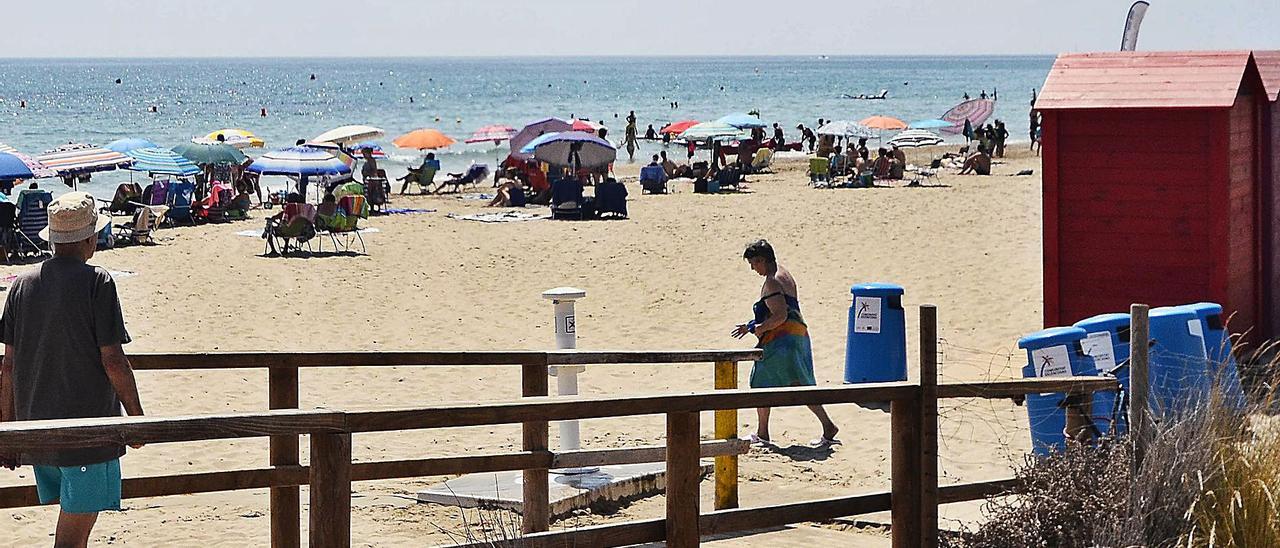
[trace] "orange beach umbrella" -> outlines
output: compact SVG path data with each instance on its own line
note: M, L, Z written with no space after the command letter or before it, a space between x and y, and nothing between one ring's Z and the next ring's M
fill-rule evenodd
M418 149L420 150L445 148L455 143L456 141L436 129L421 128L400 136L393 140L394 145L401 148Z
M870 128L884 130L898 130L907 129L908 125L907 123L899 119L891 117L879 115L875 115L864 119L859 122L862 125Z

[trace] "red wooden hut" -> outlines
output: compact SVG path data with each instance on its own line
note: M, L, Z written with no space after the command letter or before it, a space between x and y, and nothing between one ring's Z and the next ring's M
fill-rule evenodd
M1059 55L1035 106L1043 115L1044 309L1046 326L1065 325L1099 313L1127 311L1132 302L1169 305L1207 300L1223 304L1234 332L1255 327L1254 333L1268 334L1269 327L1259 326L1263 301L1261 232L1260 137L1264 93L1256 65L1249 51L1221 52L1115 52Z
M1264 213L1262 227L1265 248L1264 267L1265 296L1264 309L1272 327L1271 334L1274 338L1280 328L1280 99L1280 50L1253 52L1264 87L1268 103L1263 110L1262 180L1264 188L1263 199Z

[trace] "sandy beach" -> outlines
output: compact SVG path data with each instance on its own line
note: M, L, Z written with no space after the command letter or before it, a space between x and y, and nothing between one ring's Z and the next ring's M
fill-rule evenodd
M571 284L589 293L577 306L580 349L705 349L749 346L728 336L734 324L747 320L761 282L740 257L746 242L766 237L799 282L799 297L811 330L819 385L841 383L850 284L886 280L905 286L910 371L915 369L917 305L939 305L943 380L1017 377L1023 358L1014 345L1016 338L1041 326L1040 162L1015 143L990 177L943 174L931 187L821 190L809 187L802 161L779 161L772 174L750 176L749 192L700 196L686 183L671 195L642 195L635 180L640 164L618 163L617 174L629 184L629 221L477 223L446 217L484 211L483 201L444 197L397 197L393 206L436 209L433 213L369 218L368 255L264 258L262 239L235 234L262 228L262 210L251 221L161 230L157 244L101 252L91 261L112 271L134 273L117 279L134 352L543 349L552 347L551 306L538 296L544 289ZM888 489L889 421L887 413L843 405L830 409L844 442L828 453L802 447L819 433L815 418L805 409L777 410L772 430L779 449L754 449L741 463L743 507ZM95 542L139 546L242 546L268 544L267 492L259 490L125 501L126 512L103 514L94 533ZM434 368L305 369L301 375L302 407L350 408L514 399L519 391L518 368ZM946 483L1003 477L1028 448L1025 411L1009 402L957 400L945 405L940 421L942 480ZM461 526L458 509L412 502L401 497L446 478L355 483L352 544L363 546L440 544ZM267 409L266 372L231 371L210 373L139 372L138 380L146 412L156 416ZM357 462L518 449L518 427L357 435L353 444ZM122 463L127 477L266 466L266 440L154 445L130 452ZM583 395L679 393L711 388L711 365L593 366L580 379ZM661 417L584 421L584 448L661 444L664 431ZM56 512L51 507L5 511L5 529L13 546L48 543ZM580 515L552 524L558 528L663 515L661 495L624 507L612 516ZM0 474L2 485L31 484L30 468ZM740 432L754 428L755 413L743 411ZM711 482L703 481L704 508L711 508ZM929 150L910 151L914 163L927 162ZM15 274L29 266L0 266L0 275ZM703 437L711 437L710 415L702 417ZM745 387L750 364L742 364L741 383ZM1010 176L1024 168L1036 170L1033 176Z

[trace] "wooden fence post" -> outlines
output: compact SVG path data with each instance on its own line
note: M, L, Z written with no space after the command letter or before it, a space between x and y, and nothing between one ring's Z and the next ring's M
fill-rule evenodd
M351 433L346 433L332 434L312 434L310 438L311 457L310 472L309 546L313 548L348 548L351 544Z
M938 426L937 367L938 363L937 350L937 309L935 305L925 304L920 307L920 378L921 394L920 407L921 413L920 432L921 442L919 452L921 476L919 490L921 546L928 548L936 547L938 542L938 443L937 436Z
M699 482L701 474L699 460L699 416L697 412L675 412L667 414L666 495L666 546L670 548L697 547L700 541Z
M548 531L550 526L549 483L549 469L542 469L527 469L523 470L522 491L522 532L526 534ZM522 397L548 396L548 366L544 361L540 363L527 363L522 365ZM549 447L548 421L532 421L522 423L522 447L524 451L546 451Z
M920 526L922 520L920 504L921 469L920 450L923 444L921 433L921 399L918 391L912 397L892 400L891 405L891 524L892 547L897 548L917 548L921 545Z
M1145 455L1150 423L1148 398L1149 388L1149 306L1144 304L1132 304L1131 309L1130 342L1130 381L1129 432L1134 444L1132 464L1133 470L1136 473Z
M300 546L301 515L300 510L300 491L298 486L270 488L269 496L271 543L272 548L294 548ZM297 367L269 367L269 409L296 409L299 405L299 372ZM269 437L269 465L274 466L295 466L299 464L299 437L295 435L282 435Z
M738 492L738 454L715 457L714 477L715 481L715 498L714 505L716 510L730 509L739 507ZM732 440L737 439L738 409L715 410L715 439ZM715 363L714 389L736 389L738 385L738 373L737 362L727 361L720 361Z

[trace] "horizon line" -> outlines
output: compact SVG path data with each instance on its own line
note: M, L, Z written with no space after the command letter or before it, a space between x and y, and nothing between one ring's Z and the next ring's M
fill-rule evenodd
M214 60L313 59L578 59L601 58L772 58L776 59L799 58L857 58L968 57L1046 57L1059 55L1059 53L905 53L833 54L808 53L786 54L733 54L715 53L696 55L671 53L667 54L660 53L639 55L602 53L598 54L512 54L490 55L347 55L343 54L329 55L194 55L173 55L108 56L98 55L74 56L0 56L0 61L19 60L134 60L191 59Z

